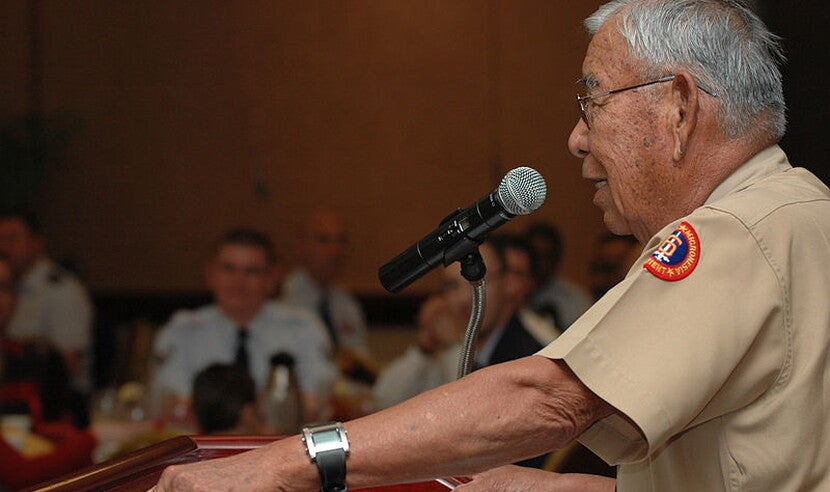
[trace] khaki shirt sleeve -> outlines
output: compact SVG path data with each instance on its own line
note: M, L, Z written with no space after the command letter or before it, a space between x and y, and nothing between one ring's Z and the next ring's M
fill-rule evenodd
M580 437L581 441L610 463L628 463L641 460L683 430L746 405L770 387L781 370L786 356L787 336L784 324L782 292L775 267L768 262L762 246L743 224L731 215L703 208L686 219L697 232L700 244L698 264L688 277L674 281L663 280L642 268L648 254L642 256L623 282L608 293L558 339L538 353L552 359L563 359L585 385L631 420L615 415L596 423ZM679 224L672 224L659 233L644 251L651 253Z

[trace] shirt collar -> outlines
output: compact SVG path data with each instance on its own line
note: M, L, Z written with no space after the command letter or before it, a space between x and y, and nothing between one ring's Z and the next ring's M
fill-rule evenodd
M704 205L708 205L734 192L745 188L769 175L786 170L792 167L788 161L787 156L777 143L763 150L751 158L736 170L715 188L706 201Z

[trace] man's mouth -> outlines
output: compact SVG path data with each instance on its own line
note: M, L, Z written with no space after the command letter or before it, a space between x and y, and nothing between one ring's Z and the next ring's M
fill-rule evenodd
M607 180L597 180L599 181L595 181L595 187L596 189L600 189L604 187L608 184Z

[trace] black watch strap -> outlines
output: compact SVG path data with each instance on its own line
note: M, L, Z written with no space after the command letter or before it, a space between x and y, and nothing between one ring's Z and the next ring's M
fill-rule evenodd
M315 460L321 479L321 492L343 492L348 490L345 482L346 474L346 453L341 449L336 449L318 453Z

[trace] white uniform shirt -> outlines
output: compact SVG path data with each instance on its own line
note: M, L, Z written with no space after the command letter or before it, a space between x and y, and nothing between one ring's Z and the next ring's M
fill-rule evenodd
M534 309L539 310L552 306L556 311L557 319L562 325L561 329L566 329L593 305L593 300L584 288L561 276L557 276L545 283L532 294L530 304Z
M611 464L618 464L618 491L777 491L830 490L830 402L822 396L830 392L830 366L827 355L830 344L830 269L830 190L805 169L792 169L778 145L758 154L724 181L703 205L688 216L667 226L653 237L625 279L610 291L540 355L564 360L585 385L635 423L613 415L593 425L578 439ZM671 265L677 250L684 261Z
M330 317L336 328L341 345L367 355L369 354L367 339L367 325L364 313L359 303L355 297L340 287L332 287L328 289ZM286 278L283 286L282 299L287 302L295 305L302 306L318 314L323 292L305 269L298 267L291 272Z
M81 373L73 381L73 385L82 390L88 390L90 386L89 350L91 346L93 314L93 305L85 288L75 276L48 259L42 257L23 277L18 287L19 298L14 315L8 328L8 337L17 340L33 337L42 337L50 341L62 353L80 351L82 360Z
M300 308L269 300L247 327L249 333L246 343L249 360L249 369L258 389L265 387L270 370L270 357L279 352L288 352L294 357L298 381L302 390L311 393L318 393L334 381L337 371L329 357L330 347L327 333L315 316ZM237 326L213 304L194 310L183 310L174 314L169 323L162 328L155 341L154 352L158 365L154 372L154 389L173 393L183 397L189 397L196 374L210 365L216 363L230 364L235 361L237 346Z

